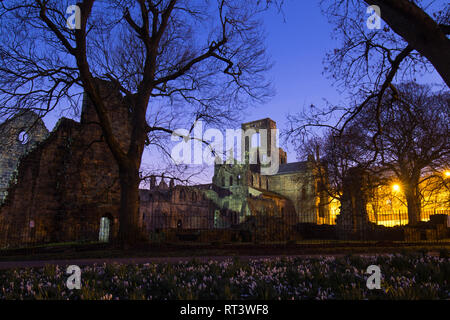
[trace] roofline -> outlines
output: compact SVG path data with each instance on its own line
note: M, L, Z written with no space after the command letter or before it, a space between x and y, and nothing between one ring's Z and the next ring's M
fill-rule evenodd
M248 122L242 123L241 126L248 124L250 124L256 122L262 121L264 120L268 120L273 122L276 123L275 121L268 117L266 118L260 119Z
M40 117L37 113L32 110L26 109L27 110L23 110L20 112L16 113L10 117L6 119L2 122L0 124L0 128L8 123L15 121L15 120L25 116L29 114L37 119L41 120L42 122L42 117ZM45 124L44 125L45 127Z

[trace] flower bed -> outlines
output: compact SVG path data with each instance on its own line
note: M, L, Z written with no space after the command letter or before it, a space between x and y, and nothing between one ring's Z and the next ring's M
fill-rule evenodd
M283 299L450 299L450 259L427 256L384 255L375 257L364 257L350 256L343 258L328 257L317 259L283 258L267 260L261 259L248 262L233 260L221 262L211 261L207 263L200 263L195 261L173 264L120 265L116 264L97 265L82 267L81 290L69 290L66 286L67 277L64 266L48 266L40 268L0 270L0 299L157 299ZM368 275L365 271L369 265L380 265L382 276L381 289L368 290L366 286Z

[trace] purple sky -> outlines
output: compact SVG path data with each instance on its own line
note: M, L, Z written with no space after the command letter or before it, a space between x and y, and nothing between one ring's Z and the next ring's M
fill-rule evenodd
M243 118L243 122L269 117L277 122L278 128L284 129L286 125L286 117L288 113L293 113L310 104L321 104L325 98L336 103L340 101L340 95L332 85L332 81L322 74L323 70L323 60L327 51L336 47L337 43L331 39L332 26L327 21L326 17L322 14L317 1L287 1L283 9L285 17L273 11L267 13L264 20L268 37L266 41L268 52L275 63L274 68L268 73L275 87L276 95L269 103L248 110L248 114ZM288 161L296 161L296 154L286 146L282 146L288 151Z

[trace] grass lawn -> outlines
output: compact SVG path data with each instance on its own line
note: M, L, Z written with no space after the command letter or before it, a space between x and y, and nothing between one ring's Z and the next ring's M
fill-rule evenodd
M212 256L245 256L274 255L281 256L304 255L321 255L364 254L389 253L430 252L450 251L450 242L431 243L427 242L413 243L372 243L357 241L317 241L313 240L294 243L267 243L262 244L246 243L221 243L201 244L189 242L181 243L168 243L156 245L146 245L135 248L123 249L103 243L86 243L82 244L70 243L61 243L54 245L50 244L28 248L0 250L0 261L27 261L46 260L112 258L155 257L189 257Z

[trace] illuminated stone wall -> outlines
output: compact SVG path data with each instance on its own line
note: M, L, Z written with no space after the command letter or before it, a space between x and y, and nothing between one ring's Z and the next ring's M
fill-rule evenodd
M205 190L199 187L180 186L176 186L172 183L168 187L162 180L159 185L151 187L149 190L140 190L140 212L144 227L150 232L160 229L212 229L214 226L214 214L216 207L213 202L208 199L205 194Z
M248 160L242 164L216 164L213 180L214 184L231 191L231 196L218 200L212 194L211 197L220 208L226 207L240 213L241 219L249 215L255 215L264 212L271 214L282 213L298 223L335 224L334 218L330 217L329 199L325 192L319 192L315 178L312 160L292 163L286 163L287 154L280 148L280 161L278 174L272 175L262 175L259 162L255 164L249 164L248 152L256 147L252 143L252 135L243 135L241 159ZM271 129L276 129L276 123L272 120L268 118L242 124L242 130L252 129L257 133L264 128L269 133ZM254 200L255 192L260 193L259 197L266 200L261 202L259 206L255 205L249 206L250 199ZM269 134L266 142L269 148L271 143Z
M312 167L308 166L306 162L295 171L291 172L282 172L273 176L269 176L269 189L291 200L294 206L297 217L299 223L319 223L319 213L318 208L320 201L316 188L315 181L313 174ZM329 213L324 211L323 216L327 215Z
M17 182L9 187L7 196L0 210L0 219L2 223L0 233L0 243L12 246L29 242L37 243L82 240L98 240L101 217L107 217L111 222L110 230L112 236L118 232L118 214L120 202L120 187L118 183L118 168L111 152L102 137L102 132L93 106L86 96L82 108L81 122L63 118L47 138L20 160L17 172ZM125 147L129 142L130 122L124 121L128 116L128 110L119 92L110 83L99 81L98 85L109 112L113 130L120 143Z
M11 119L0 125L0 204L6 195L6 192L21 157L28 153L39 143L46 139L48 132L43 122L35 113L28 111Z

